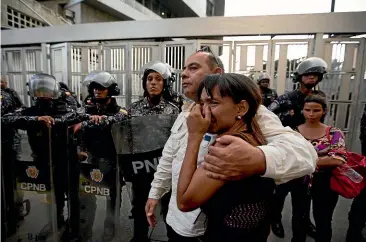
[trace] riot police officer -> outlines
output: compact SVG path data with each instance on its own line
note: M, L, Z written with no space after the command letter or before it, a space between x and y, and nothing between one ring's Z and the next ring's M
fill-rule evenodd
M59 229L65 225L65 220L63 210L68 189L67 175L67 162L69 158L68 145L69 147L68 132L68 127L76 123L89 119L87 115L78 113L73 110L68 108L64 101L60 100L60 88L55 78L51 75L40 73L32 76L28 84L29 90L29 94L33 100L31 108L24 108L15 112L2 117L2 124L8 125L14 128L26 130L32 154L34 164L45 172L49 171L50 157L52 161L52 173L56 203L57 224ZM38 234L39 237L46 237L51 233L52 226L48 223ZM51 141L51 150L47 148Z
M94 92L92 88L90 86L91 81L94 80L94 76L98 74L101 71L92 71L86 76L82 83L82 85L86 87L86 93L84 90L81 95L82 97L82 104L83 106L92 104L91 103L91 99L92 100L94 96ZM84 97L85 95L85 99Z
M130 105L128 112L131 118L150 115L167 114L179 114L180 107L176 106L170 91L170 83L174 77L173 69L168 64L157 61L153 61L148 63L142 67L142 84L144 92L144 98ZM145 213L145 206L151 186L150 185L152 181L155 170L149 172L144 169L140 169L132 175L132 189L133 193L132 204L132 214L134 221L134 232L131 242L142 242L149 241L148 236L148 225ZM163 202L163 209L167 210L170 195L168 195ZM152 157L152 159L156 159L158 157Z
M294 74L293 82L299 84L298 89L284 94L278 97L268 108L269 109L278 115L281 121L284 126L290 126L291 128L295 128L299 125L305 122L302 112L303 107L306 96L317 93L317 94L324 95L324 93L314 90L315 86L323 80L323 76L326 72L327 64L323 59L316 57L310 57L299 64Z
M171 77L167 80L166 87L166 88L169 92L171 98L170 99L171 102L181 109L185 100L185 96L178 92L173 90L173 85L176 80L176 74L174 70L169 64L165 63L164 63L169 71L171 72Z
M78 101L77 98L76 94L70 90L66 84L62 82L59 82L60 87L61 95L65 101L70 107L71 108L75 110L81 106Z
M8 87L6 79L2 75L1 80L1 88L2 90L10 95L13 101L15 109L18 109L22 107L23 105L23 104L19 96L16 91Z
M93 117L96 117L99 122L98 125L90 121L85 121L75 126L74 131L82 130L82 139L81 154L87 157L87 163L96 166L104 176L103 180L108 186L110 191L109 198L107 198L107 215L104 224L104 231L102 241L111 241L115 235L115 225L114 221L115 209L120 206L116 202L116 153L111 132L111 126L113 123L120 122L127 119L127 111L119 106L116 100L113 96L119 95L120 91L114 77L108 72L102 71L90 73L85 79L83 83L88 88L89 93L93 92L93 96L89 95L85 101L85 112ZM82 200L80 205L85 208L81 216L81 222L86 224L82 225L84 232L83 238L88 239L92 234L92 229L95 217L96 207L96 197L92 195Z
M2 115L4 115L8 113L14 112L14 111L23 107L23 103L20 98L18 94L15 90L8 87L8 83L3 75L1 78L1 91L4 103L6 103L6 105L4 105L4 110L2 110ZM18 158L21 151L20 141L21 137L17 130L14 130L14 146Z
M323 80L323 76L326 72L327 66L326 62L322 59L317 57L310 57L299 64L295 72L293 81L300 84L298 89L282 95L281 95L267 108L277 114L284 126L289 126L294 129L306 121L302 112L305 98L309 95L316 93L325 96L323 92L313 90L316 85ZM305 241L307 234L314 238L315 234L315 227L310 220L310 197L307 192L309 179L306 177L302 177L277 186L276 192L274 196L272 220L272 232L279 237L284 237L284 231L281 220L281 214L286 196L290 191L292 200L293 208L292 226L293 232L293 241Z
M269 88L270 77L268 74L264 73L258 77L257 84L259 85L262 96L262 104L267 107L278 97L277 92L273 89Z
M14 177L15 163L19 157L20 147L20 138L19 134L11 125L7 125L2 121L1 144L1 150L2 164L2 185L1 189L3 198L2 201L2 226L4 232L1 234L4 242L6 237L8 237L15 233L18 221L22 219L22 210L23 206L20 206L22 202L22 195L16 192L15 191ZM0 100L1 102L1 114L2 118L6 114L15 112L17 108L17 105L12 95L4 89L2 84Z

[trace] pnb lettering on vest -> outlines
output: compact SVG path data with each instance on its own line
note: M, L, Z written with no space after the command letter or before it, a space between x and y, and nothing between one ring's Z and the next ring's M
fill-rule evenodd
M134 174L143 173L154 173L157 169L158 164L159 162L158 158L155 158L151 160L137 161L132 161L132 166Z

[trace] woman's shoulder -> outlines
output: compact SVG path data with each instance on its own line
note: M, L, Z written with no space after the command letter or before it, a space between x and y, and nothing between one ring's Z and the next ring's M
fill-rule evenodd
M242 139L250 144L254 146L258 146L260 145L256 138L255 138L254 134L248 132L244 130L243 131L239 131L234 133L231 133L230 135L238 137Z
M336 127L330 126L328 126L327 129L329 130L329 134L332 135L336 134L340 134L344 135L342 130Z
M336 141L343 140L344 140L344 134L342 130L336 127L329 127L328 130L329 130L328 133L331 139L334 140L338 140Z

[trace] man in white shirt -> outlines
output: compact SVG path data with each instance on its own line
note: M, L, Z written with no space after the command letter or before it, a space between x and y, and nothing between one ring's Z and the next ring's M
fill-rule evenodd
M239 138L224 136L217 141L223 144L223 148L211 147L203 165L209 170L207 175L219 179L240 179L257 174L273 179L279 184L311 173L315 170L317 155L312 145L299 134L288 127L283 127L278 117L261 105L257 113L258 123L268 143L264 146L254 147ZM200 241L200 237L205 233L205 217L200 213L200 209L189 212L182 212L177 208L176 193L180 170L186 150L188 133L186 123L186 119L189 114L189 104L185 104L182 110L171 130L171 135L164 148L163 153L156 171L146 206L146 212L149 223L154 227L155 221L154 211L158 202L171 187L172 191L167 218L166 217L169 241ZM182 75L182 84L185 96L194 101L198 100L196 92L201 81L206 74L223 73L224 69L221 61L211 53L199 51L187 58ZM224 167L224 171L220 171L216 166Z

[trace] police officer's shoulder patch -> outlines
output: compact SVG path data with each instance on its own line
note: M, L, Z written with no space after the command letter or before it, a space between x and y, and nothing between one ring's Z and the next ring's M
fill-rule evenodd
M128 113L125 109L121 108L120 108L119 112L124 114L127 115Z

